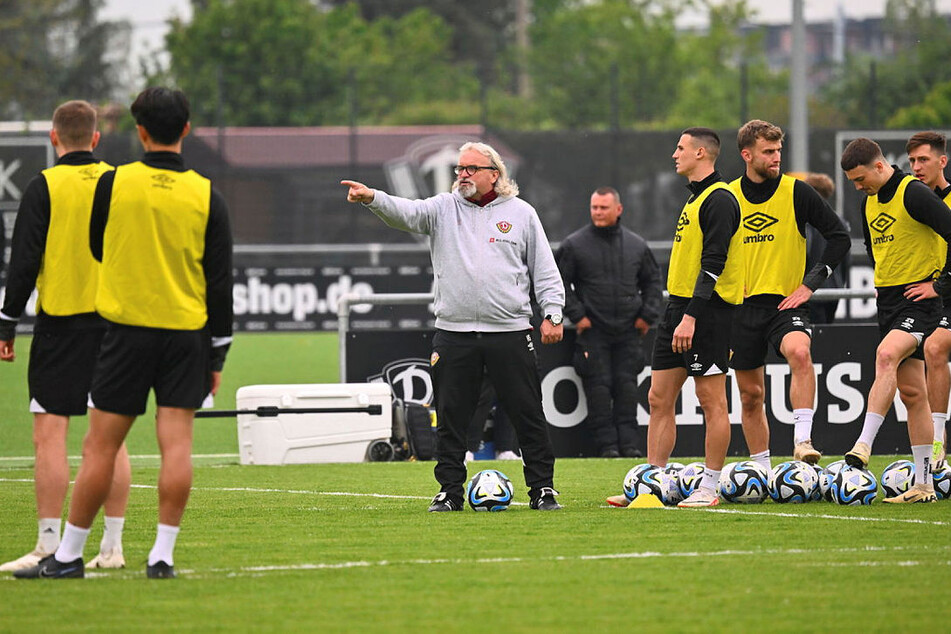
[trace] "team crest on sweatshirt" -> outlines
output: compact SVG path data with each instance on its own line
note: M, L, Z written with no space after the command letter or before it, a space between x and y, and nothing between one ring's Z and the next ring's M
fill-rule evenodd
M509 232L512 228L512 224L504 220L497 223L496 226L501 233L505 234Z
M433 351L430 358L430 365L433 366L439 361L440 357L440 356L437 351Z

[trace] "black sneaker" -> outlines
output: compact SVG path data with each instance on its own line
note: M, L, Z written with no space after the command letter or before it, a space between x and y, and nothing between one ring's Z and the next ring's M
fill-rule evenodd
M626 458L642 458L644 454L639 448L633 447L622 448L621 452L622 456Z
M461 511L464 509L461 501L452 498L445 492L439 492L434 498L428 509L429 512L438 512Z
M49 578L84 578L84 563L82 558L78 558L68 563L62 563L55 559L55 555L51 554L43 558L36 566L16 571L12 574L15 578L26 579Z
M559 493L552 488L548 487L530 491L530 508L537 510L548 511L558 510L562 508L554 497Z
M619 458L621 454L616 448L605 448L600 453L600 457L605 458Z
M176 577L173 566L163 561L159 561L152 565L147 565L146 570L147 578L154 579L163 579L174 578Z

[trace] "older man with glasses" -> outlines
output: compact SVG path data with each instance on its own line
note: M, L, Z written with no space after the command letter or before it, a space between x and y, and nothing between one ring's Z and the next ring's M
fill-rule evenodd
M532 292L545 315L540 327L542 344L556 343L562 339L562 312L566 294L546 234L533 207L517 197L518 189L497 151L485 143L465 143L460 150L453 191L422 200L398 198L355 181L340 182L349 188L348 201L362 203L391 227L430 236L435 285L436 332L430 361L438 423L435 476L441 488L429 508L430 512L463 510L467 430L478 401L484 371L488 373L503 407L514 425L523 457L525 478L532 510L559 510L553 483L554 455L542 406L541 389L530 325Z

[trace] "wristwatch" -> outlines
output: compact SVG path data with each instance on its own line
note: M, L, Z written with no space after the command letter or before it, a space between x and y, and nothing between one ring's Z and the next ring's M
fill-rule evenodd
M558 314L550 314L545 316L545 319L549 320L554 326L558 326L562 324L563 320L562 315Z

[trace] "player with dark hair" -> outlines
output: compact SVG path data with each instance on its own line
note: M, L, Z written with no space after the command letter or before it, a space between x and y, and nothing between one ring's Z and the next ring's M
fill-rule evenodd
M949 400L951 393L951 373L947 362L951 354L951 291L942 295L943 310L938 326L925 342L924 350L929 399L934 431L932 457L933 466L946 459L946 425ZM951 187L945 175L948 159L946 152L946 139L943 134L932 131L923 131L913 135L905 145L913 175L931 188L947 206L951 208Z
M676 437L675 407L678 395L688 376L694 377L696 393L706 420L705 469L698 489L678 505L684 507L705 507L718 505L717 485L730 440L730 425L726 393L726 376L729 360L729 337L736 307L743 302L743 264L739 230L740 212L736 199L714 166L721 147L717 133L709 128L694 127L683 131L673 156L677 173L687 179L691 195L680 214L671 252L667 283L669 300L658 326L653 355L649 398L648 463L660 467L665 466L674 448Z
M11 362L15 359L15 327L35 286L38 292L37 315L28 368L29 408L34 416L33 434L35 450L34 478L38 517L38 538L34 551L0 566L1 571L16 571L32 567L55 551L60 541L61 518L69 484L70 471L67 459L67 434L70 417L85 415L93 368L106 324L94 311L99 268L88 248L88 226L97 180L102 174L111 173L111 166L94 158L93 151L99 140L96 110L86 101L68 101L54 110L50 140L58 157L56 164L33 178L23 193L15 223L5 299L0 315L0 360ZM112 486L105 501L105 530L99 553L89 567L119 568L125 565L121 539L130 485L130 465L127 451L123 443L115 457Z
M137 97L131 108L145 153L141 161L121 166L99 179L89 229L89 243L94 257L102 262L95 309L110 323L98 357L90 394L90 422L63 540L56 552L34 567L14 574L22 578L82 577L84 573L82 554L89 527L108 490L115 455L136 417L145 412L149 392L154 390L157 408L156 433L162 458L159 476L159 520L156 541L148 557L146 572L149 578L174 578L173 550L191 487L191 452L194 411L220 386L222 366L232 337L232 245L226 205L208 179L185 167L181 154L183 140L190 130L188 101L182 92L165 88L148 88Z
M751 120L741 127L737 136L738 149L746 166L745 174L730 185L740 205L745 266L745 297L733 324L732 361L741 400L741 421L751 458L770 470L769 429L764 407L765 387L764 367L768 346L772 348L789 363L791 378L789 396L794 418L794 459L816 464L822 455L811 444L816 381L811 355L812 328L806 304L814 292L832 273L834 268L847 253L851 243L846 227L822 197L805 182L781 173L781 156L784 134L779 127L762 120ZM806 273L807 226L815 227L826 240L826 246L818 262Z
M873 441L893 401L897 389L908 413L908 432L915 465L915 484L906 493L883 500L889 503L933 502L936 498L932 482L931 459L933 433L926 385L923 343L937 325L941 312L940 295L951 290L951 243L951 215L944 204L927 185L887 163L878 144L868 138L858 138L848 144L839 162L851 182L868 196L862 203L863 229L867 251L874 264L874 283L881 341L876 351L875 379L869 391L862 431L855 445L845 456L846 462L855 467L867 467Z

